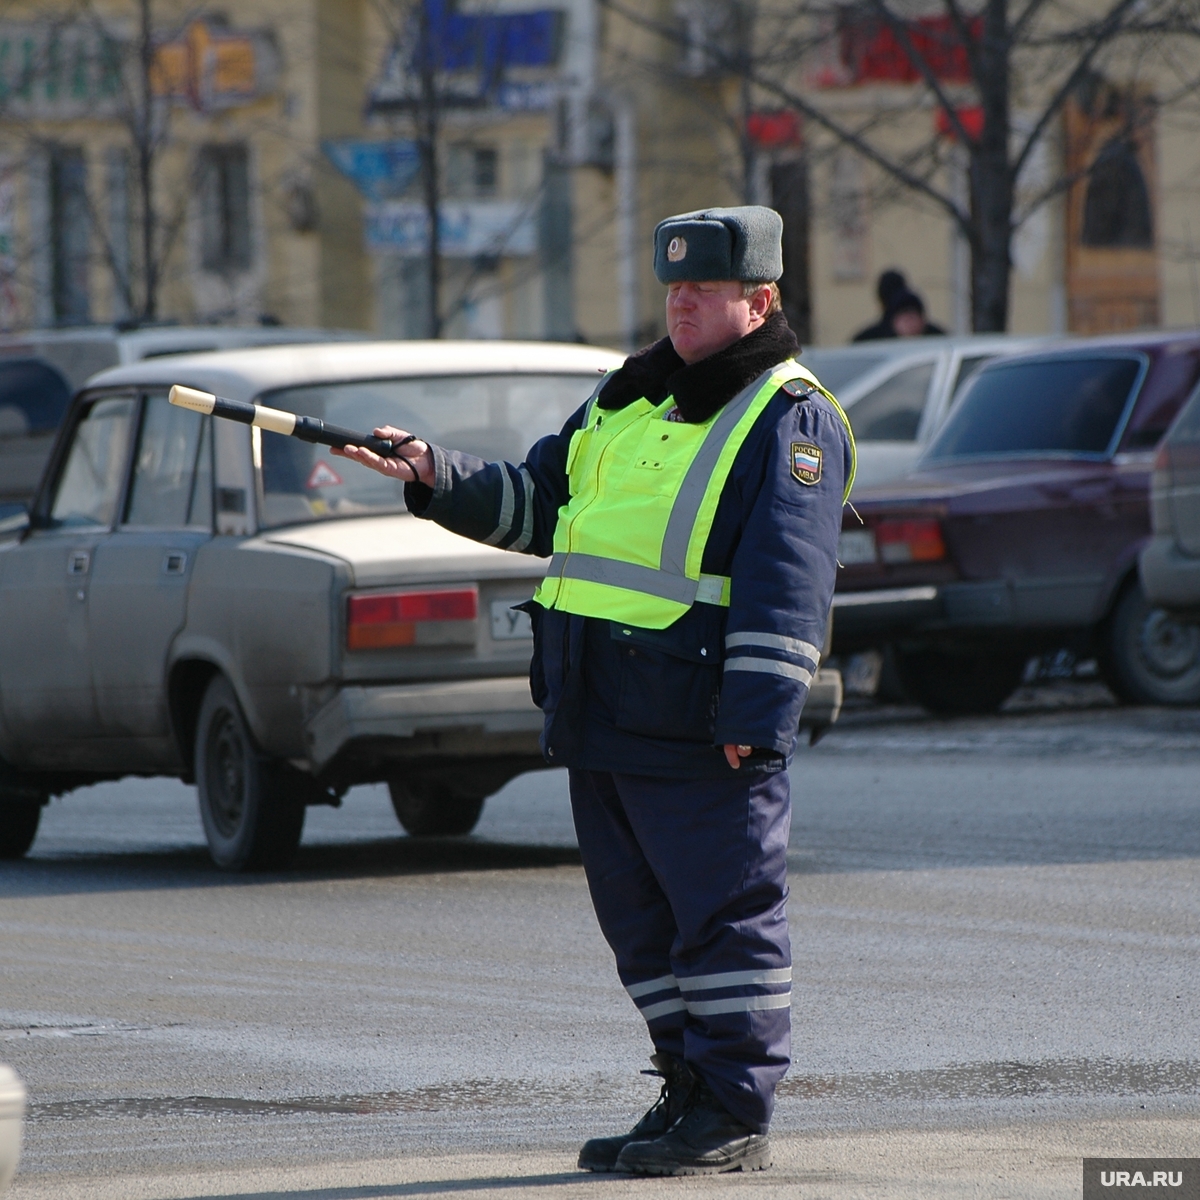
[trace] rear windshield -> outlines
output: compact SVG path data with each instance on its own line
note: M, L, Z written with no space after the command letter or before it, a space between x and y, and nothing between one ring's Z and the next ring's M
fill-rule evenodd
M1143 363L1138 358L1109 357L1077 358L994 364L976 374L927 452L925 460L1014 454L1099 455L1107 453L1121 422Z
M805 350L799 359L820 381L822 385L836 396L852 382L888 361L889 355L883 353L869 354L832 348Z
M489 460L522 461L528 449L541 437L557 431L594 390L598 374L583 375L500 375L396 379L300 387L269 393L260 399L268 405L367 433L385 423L404 429L448 449L464 451ZM269 526L355 515L403 510L403 485L332 454L324 447L263 431L262 436L263 524Z
M0 436L43 432L55 429L66 411L71 397L70 387L60 372L42 361L33 358L0 362Z

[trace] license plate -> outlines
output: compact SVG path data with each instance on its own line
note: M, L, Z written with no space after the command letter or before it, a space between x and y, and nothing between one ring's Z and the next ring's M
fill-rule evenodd
M529 614L516 610L511 606L522 601L513 599L511 600L496 600L491 603L490 613L491 617L491 633L493 640L532 639L532 629Z
M844 566L877 562L875 535L872 530L844 530L839 537L837 557L840 564Z

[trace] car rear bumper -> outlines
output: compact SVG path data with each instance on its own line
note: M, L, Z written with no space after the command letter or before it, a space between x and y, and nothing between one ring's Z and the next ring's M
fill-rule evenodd
M835 723L840 715L843 699L843 683L841 671L822 667L816 673L811 683L800 719L800 727L821 730Z
M527 677L521 676L431 683L344 687L307 722L306 733L309 760L318 771L324 767L352 740L409 739L426 753L434 742L439 753L475 756L537 752L544 714L532 703Z
M415 753L482 757L500 754L538 754L544 714L532 702L527 679L522 676L438 683L346 687L314 714L305 727L308 758L315 770L322 770L348 743L358 740L410 742ZM800 721L801 728L822 728L834 723L839 717L844 695L840 671L822 668L814 676Z
M1094 622L1103 610L1106 583L1101 576L1067 576L1013 581L1006 580L964 581L883 590L834 593L835 639L839 653L910 634L977 631L1070 629L1084 627ZM1200 581L1198 577L1196 596L1200 598Z
M945 615L941 588L930 585L859 592L835 592L833 600L835 637L839 642L845 639L856 640L863 637L890 636L927 623L940 620Z
M1172 535L1164 534L1154 536L1139 556L1139 564L1142 587L1150 604L1174 611L1194 613L1200 612L1200 559L1183 553Z

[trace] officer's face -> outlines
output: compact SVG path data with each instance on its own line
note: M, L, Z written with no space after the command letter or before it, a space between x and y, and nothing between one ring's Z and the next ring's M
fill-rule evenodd
M743 294L743 285L738 282L687 282L669 283L666 304L666 318L668 334L675 349L686 364L694 363L726 348L762 324L771 293L765 286L747 298Z

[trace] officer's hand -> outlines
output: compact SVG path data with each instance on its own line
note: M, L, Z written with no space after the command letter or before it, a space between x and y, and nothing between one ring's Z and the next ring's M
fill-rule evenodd
M401 448L398 456L385 458L364 447L348 445L342 449L330 448L334 455L351 459L386 476L398 479L405 483L419 481L432 487L434 483L434 461L429 445L422 440L414 440ZM375 428L374 435L395 442L409 436L406 431L389 426Z
M723 748L726 759L730 766L735 770L740 768L740 759L749 756L752 752L752 746L741 745L725 744Z

